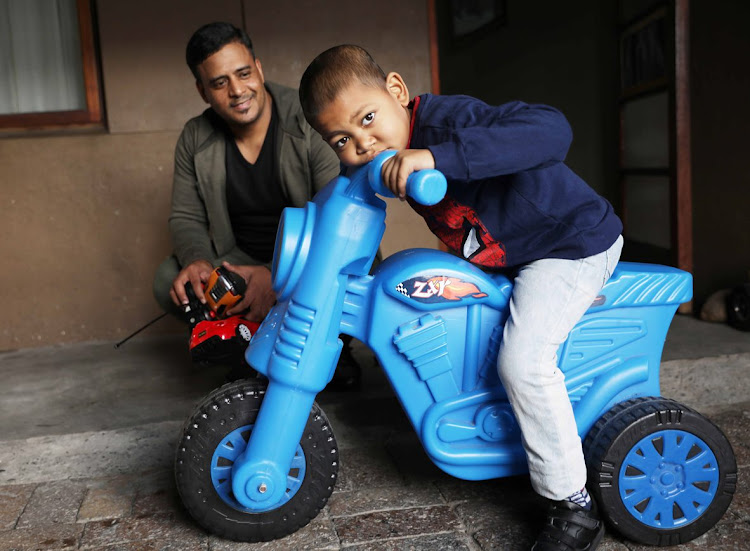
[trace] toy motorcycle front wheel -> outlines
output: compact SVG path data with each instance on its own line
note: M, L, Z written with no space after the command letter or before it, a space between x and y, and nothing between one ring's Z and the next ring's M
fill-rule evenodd
M627 538L645 544L663 546L685 543L703 534L715 525L728 508L735 490L737 477L736 461L730 444L719 428L695 411L674 401L661 398L638 398L617 405L600 419L587 436L584 446L589 472L589 489L597 500L603 515L610 525Z
M239 541L254 542L267 541L291 534L311 521L320 511L332 493L338 470L338 451L334 435L325 415L318 405L314 404L287 477L287 489L280 501L261 512L252 512L244 508L233 496L231 482L233 461L245 450L266 390L266 383L258 380L245 380L227 384L208 395L196 408L184 427L176 452L175 471L177 487L184 505L194 519L208 531L225 538Z

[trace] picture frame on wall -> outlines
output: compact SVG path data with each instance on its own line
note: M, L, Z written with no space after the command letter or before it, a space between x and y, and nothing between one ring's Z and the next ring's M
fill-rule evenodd
M448 0L451 42L456 47L473 41L507 24L507 0Z

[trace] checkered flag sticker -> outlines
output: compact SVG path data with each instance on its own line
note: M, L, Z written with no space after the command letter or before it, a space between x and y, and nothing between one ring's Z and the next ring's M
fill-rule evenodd
M399 283L396 287L396 291L400 293L408 298L410 297L409 293L406 287L405 287L403 283Z

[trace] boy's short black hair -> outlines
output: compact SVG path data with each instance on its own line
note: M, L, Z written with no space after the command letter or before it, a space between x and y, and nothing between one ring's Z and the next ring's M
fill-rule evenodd
M197 67L210 56L228 44L234 42L238 42L244 45L255 59L255 55L251 39L245 31L229 23L223 22L212 22L201 27L191 36L186 48L186 61L195 78L199 80Z
M366 50L358 46L349 44L343 44L329 49L321 53L312 61L303 74L299 88L300 101L306 118L309 122L315 119L320 112L331 102L335 100L340 91L349 85L354 81L358 81L368 86L385 87L386 75Z

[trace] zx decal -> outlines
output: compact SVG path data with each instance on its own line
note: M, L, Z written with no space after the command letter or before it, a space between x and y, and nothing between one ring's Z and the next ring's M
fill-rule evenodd
M424 302L456 301L468 296L475 298L487 297L487 294L483 292L475 285L456 278L445 276L434 276L425 279L421 278L413 278L398 284L396 288L400 293L408 297Z

